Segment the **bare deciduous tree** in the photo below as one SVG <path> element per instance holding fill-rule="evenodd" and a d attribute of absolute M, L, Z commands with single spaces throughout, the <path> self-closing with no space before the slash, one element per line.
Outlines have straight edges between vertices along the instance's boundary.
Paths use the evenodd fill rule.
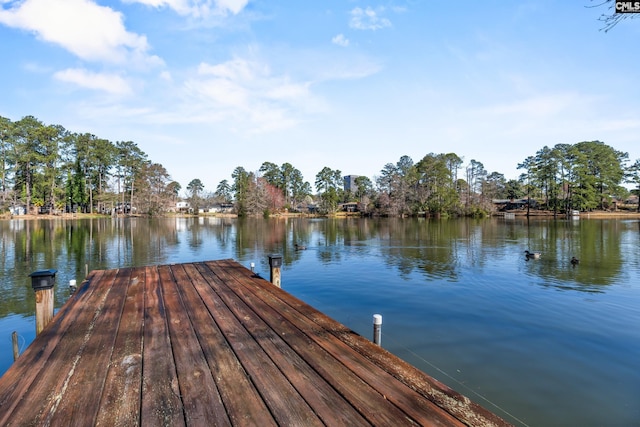
<path fill-rule="evenodd" d="M 621 21 L 627 19 L 632 19 L 637 18 L 640 14 L 634 13 L 619 13 L 615 11 L 616 5 L 616 0 L 591 0 L 592 5 L 587 7 L 606 7 L 607 11 L 606 13 L 602 13 L 598 19 L 600 21 L 604 23 L 602 31 L 607 32 L 613 28 Z"/>

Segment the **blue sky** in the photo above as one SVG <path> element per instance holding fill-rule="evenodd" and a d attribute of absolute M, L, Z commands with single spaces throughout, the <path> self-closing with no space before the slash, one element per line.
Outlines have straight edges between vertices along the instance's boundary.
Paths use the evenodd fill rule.
<path fill-rule="evenodd" d="M 598 18 L 607 8 L 589 8 L 592 0 L 468 1 L 396 1 L 137 0 L 0 0 L 0 115 L 15 121 L 30 114 L 47 124 L 58 124 L 74 132 L 89 132 L 112 141 L 132 140 L 155 162 L 163 164 L 181 186 L 198 177 L 210 192 L 238 166 L 256 172 L 264 161 L 293 164 L 313 186 L 316 174 L 324 167 L 374 178 L 387 163 L 395 163 L 405 154 L 417 162 L 426 154 L 456 152 L 467 164 L 471 159 L 481 162 L 489 172 L 502 172 L 507 179 L 518 177 L 517 164 L 544 146 L 597 139 L 629 154 L 631 161 L 640 158 L 639 20 L 625 20 L 605 34 Z"/>

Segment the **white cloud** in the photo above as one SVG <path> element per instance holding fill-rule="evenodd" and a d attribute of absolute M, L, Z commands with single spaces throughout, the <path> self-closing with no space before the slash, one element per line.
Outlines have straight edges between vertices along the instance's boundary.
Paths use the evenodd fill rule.
<path fill-rule="evenodd" d="M 368 77 L 378 73 L 383 67 L 381 63 L 365 56 L 352 55 L 352 56 L 335 59 L 331 62 L 327 61 L 320 63 L 315 71 L 316 81 L 349 80 L 360 79 Z"/>
<path fill-rule="evenodd" d="M 192 16 L 198 18 L 205 18 L 211 15 L 225 15 L 230 12 L 235 15 L 241 12 L 248 3 L 249 0 L 124 0 L 130 3 L 139 3 L 158 8 L 167 7 L 173 10 L 177 13 L 184 16 Z"/>
<path fill-rule="evenodd" d="M 201 63 L 198 68 L 198 74 L 203 75 L 209 75 L 226 79 L 246 82 L 255 80 L 259 77 L 263 77 L 269 75 L 269 67 L 250 61 L 238 58 L 235 58 L 222 64 L 212 65 L 205 63 Z"/>
<path fill-rule="evenodd" d="M 145 36 L 129 32 L 124 27 L 122 14 L 110 8 L 101 6 L 89 0 L 26 0 L 12 2 L 12 8 L 0 10 L 0 23 L 35 33 L 42 40 L 59 45 L 84 60 L 114 63 L 132 63 L 138 65 L 157 65 L 163 63 L 159 58 L 148 54 L 149 46 Z"/>
<path fill-rule="evenodd" d="M 162 71 L 160 74 L 160 78 L 165 81 L 169 82 L 173 81 L 173 78 L 170 72 L 168 71 Z"/>
<path fill-rule="evenodd" d="M 291 99 L 289 100 L 301 99 L 309 95 L 309 83 L 297 83 L 299 84 L 292 83 L 282 82 L 272 88 L 266 91 L 265 96 L 270 99 L 277 100 L 284 100 Z"/>
<path fill-rule="evenodd" d="M 302 115 L 318 106 L 319 102 L 315 100 L 309 89 L 310 82 L 295 82 L 285 75 L 275 75 L 268 66 L 259 62 L 239 58 L 235 58 L 229 61 L 218 64 L 201 63 L 195 75 L 185 82 L 186 94 L 192 107 L 198 104 L 198 110 L 208 112 L 199 116 L 205 121 L 218 121 L 225 120 L 235 124 L 236 128 L 252 133 L 266 132 L 291 127 L 298 123 Z"/>
<path fill-rule="evenodd" d="M 186 86 L 193 92 L 202 95 L 220 106 L 236 107 L 244 109 L 249 108 L 249 94 L 246 88 L 234 81 L 221 78 L 212 78 L 208 79 L 200 79 L 188 81 Z"/>
<path fill-rule="evenodd" d="M 238 14 L 248 4 L 248 0 L 217 0 L 216 3 L 218 7 L 224 9 L 228 10 L 234 14 Z"/>
<path fill-rule="evenodd" d="M 369 7 L 364 9 L 357 7 L 350 12 L 351 16 L 351 19 L 349 24 L 351 28 L 362 30 L 376 30 L 392 26 L 391 22 L 386 18 L 381 17 L 378 15 L 384 12 L 384 8 L 379 8 L 375 10 Z"/>
<path fill-rule="evenodd" d="M 61 81 L 74 84 L 85 88 L 102 91 L 117 95 L 126 95 L 132 92 L 131 88 L 124 78 L 118 75 L 105 73 L 94 73 L 84 69 L 67 69 L 55 73 L 54 77 Z"/>
<path fill-rule="evenodd" d="M 292 82 L 287 76 L 274 76 L 268 66 L 260 63 L 236 58 L 225 63 L 214 65 L 203 63 L 198 67 L 198 84 L 202 91 L 218 103 L 236 105 L 249 109 L 252 103 L 258 103 L 268 101 L 278 101 L 295 102 L 309 96 L 309 83 Z"/>
<path fill-rule="evenodd" d="M 342 34 L 338 34 L 332 38 L 332 43 L 343 47 L 347 47 L 349 44 L 349 40 Z"/>

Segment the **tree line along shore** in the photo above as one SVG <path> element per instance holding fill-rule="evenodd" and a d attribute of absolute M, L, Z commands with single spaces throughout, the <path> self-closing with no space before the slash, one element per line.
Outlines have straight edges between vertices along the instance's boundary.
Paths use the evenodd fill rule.
<path fill-rule="evenodd" d="M 15 122 L 0 116 L 0 208 L 4 216 L 83 214 L 126 215 L 205 214 L 247 216 L 348 214 L 374 216 L 429 216 L 433 217 L 486 216 L 505 211 L 531 215 L 563 215 L 576 211 L 594 216 L 596 212 L 639 211 L 640 160 L 630 161 L 629 156 L 600 141 L 587 141 L 543 147 L 517 165 L 522 172 L 518 178 L 508 179 L 500 172 L 486 170 L 482 162 L 473 159 L 466 163 L 457 153 L 429 153 L 416 162 L 408 156 L 401 156 L 398 161 L 384 164 L 377 176 L 344 175 L 342 171 L 325 166 L 314 177 L 315 192 L 299 170 L 289 163 L 279 165 L 266 161 L 254 172 L 238 166 L 212 190 L 206 189 L 199 178 L 192 179 L 185 187 L 173 179 L 165 166 L 154 162 L 132 141 L 110 141 L 88 133 L 74 133 L 59 125 L 46 125 L 31 115 Z"/>

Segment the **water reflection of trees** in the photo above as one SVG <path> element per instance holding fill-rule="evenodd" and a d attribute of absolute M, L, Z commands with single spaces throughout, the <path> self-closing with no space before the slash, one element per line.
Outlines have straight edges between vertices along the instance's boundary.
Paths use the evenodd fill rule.
<path fill-rule="evenodd" d="M 602 287 L 614 283 L 624 274 L 623 265 L 622 239 L 626 232 L 637 232 L 630 223 L 616 220 L 573 221 L 569 220 L 522 220 L 508 221 L 496 219 L 490 220 L 458 219 L 452 220 L 424 220 L 392 218 L 388 219 L 365 219 L 327 220 L 322 222 L 320 227 L 315 227 L 320 234 L 318 256 L 321 263 L 340 262 L 346 254 L 378 250 L 385 264 L 397 269 L 403 277 L 418 271 L 428 278 L 459 281 L 461 268 L 466 267 L 481 271 L 488 269 L 500 270 L 500 263 L 505 266 L 505 274 L 517 274 L 514 266 L 504 264 L 524 261 L 523 250 L 528 249 L 544 252 L 542 260 L 531 263 L 527 271 L 545 280 L 543 286 L 550 286 L 564 290 L 569 289 L 589 292 L 602 291 Z M 571 266 L 570 259 L 574 256 L 582 260 L 578 266 Z"/>
<path fill-rule="evenodd" d="M 480 272 L 517 275 L 523 273 L 542 279 L 543 286 L 592 292 L 601 291 L 625 275 L 624 264 L 638 265 L 640 255 L 637 250 L 640 222 L 613 220 L 476 220 L 380 219 L 245 218 L 241 219 L 203 217 L 163 219 L 127 218 L 80 220 L 22 220 L 0 221 L 0 263 L 2 270 L 0 284 L 0 318 L 12 313 L 32 314 L 34 302 L 28 273 L 40 269 L 56 268 L 59 272 L 58 284 L 69 278 L 83 279 L 86 265 L 89 270 L 176 262 L 180 262 L 197 253 L 200 258 L 215 259 L 219 253 L 230 253 L 236 259 L 255 259 L 266 265 L 266 254 L 282 253 L 284 265 L 295 265 L 306 253 L 322 264 L 350 262 L 358 257 L 378 257 L 386 266 L 396 269 L 401 276 L 419 273 L 429 280 L 460 281 L 465 267 Z M 522 260 L 525 249 L 543 252 L 542 260 L 526 263 Z M 58 306 L 69 296 L 65 286 L 57 286 L 56 296 Z M 574 268 L 569 264 L 572 256 L 579 258 L 581 263 Z M 306 246 L 308 251 L 296 251 L 294 244 Z M 176 252 L 185 247 L 193 251 L 185 254 Z"/>
<path fill-rule="evenodd" d="M 457 264 L 462 247 L 458 244 L 460 237 L 467 232 L 467 227 L 453 227 L 451 222 L 447 220 L 432 221 L 428 220 L 415 221 L 409 220 L 396 220 L 381 224 L 381 238 L 389 242 L 388 246 L 381 246 L 381 252 L 387 264 L 397 267 L 401 275 L 408 275 L 417 269 L 427 277 L 445 278 L 455 280 L 458 275 Z"/>
<path fill-rule="evenodd" d="M 0 251 L 2 270 L 0 280 L 0 318 L 13 313 L 29 315 L 33 315 L 34 297 L 29 276 L 31 272 L 41 269 L 58 269 L 55 291 L 56 306 L 59 307 L 68 297 L 67 279 L 75 279 L 81 281 L 85 276 L 85 269 L 91 270 L 170 262 L 167 258 L 167 248 L 178 244 L 178 236 L 175 221 L 157 221 L 139 218 L 102 218 L 98 219 L 22 220 L 0 221 L 0 232 L 2 236 Z"/>
<path fill-rule="evenodd" d="M 546 285 L 562 289 L 575 289 L 589 292 L 602 291 L 602 287 L 616 282 L 623 273 L 624 258 L 628 256 L 638 256 L 632 252 L 622 252 L 622 240 L 627 232 L 631 231 L 628 222 L 616 220 L 540 220 L 521 223 L 527 231 L 527 238 L 543 255 L 542 262 L 536 264 L 536 274 L 547 281 Z M 581 263 L 573 268 L 570 261 L 575 256 Z"/>

